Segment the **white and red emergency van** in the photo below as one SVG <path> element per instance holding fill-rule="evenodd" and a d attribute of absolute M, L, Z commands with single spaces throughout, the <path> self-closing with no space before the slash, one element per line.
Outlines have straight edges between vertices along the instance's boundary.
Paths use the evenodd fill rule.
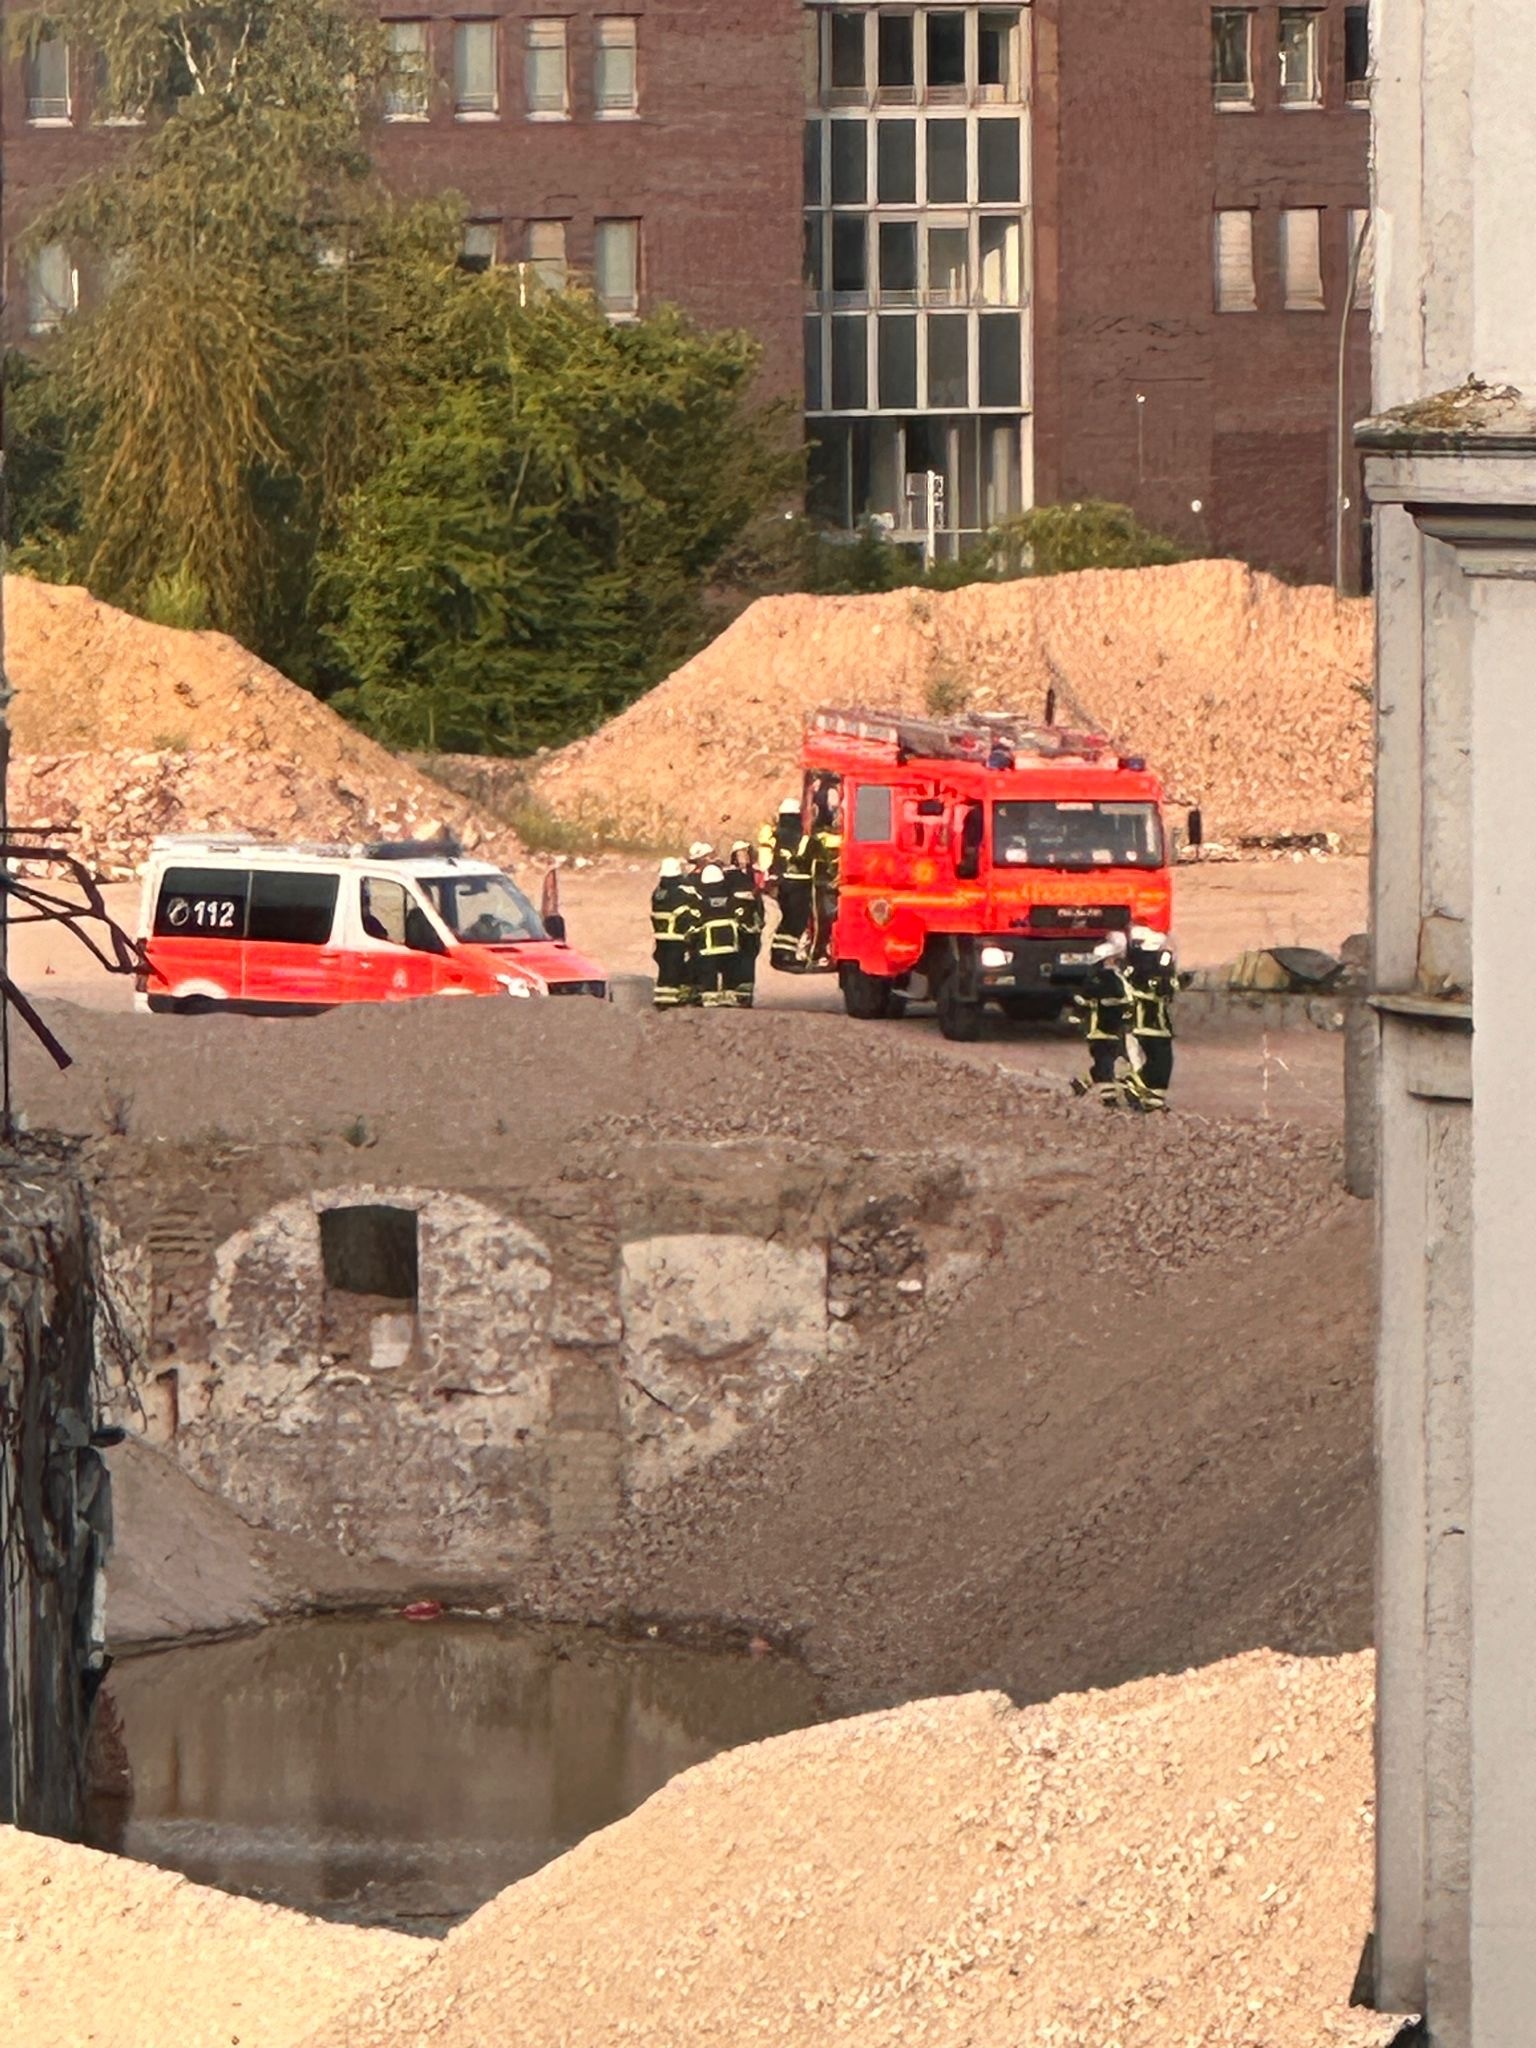
<path fill-rule="evenodd" d="M 397 842 L 354 847 L 274 844 L 248 837 L 174 837 L 154 840 L 144 874 L 140 934 L 148 969 L 139 975 L 136 1008 L 159 1012 L 305 1013 L 358 1001 L 394 1001 L 434 995 L 609 995 L 606 971 L 565 943 L 563 919 L 542 916 L 505 871 L 441 844 Z"/>

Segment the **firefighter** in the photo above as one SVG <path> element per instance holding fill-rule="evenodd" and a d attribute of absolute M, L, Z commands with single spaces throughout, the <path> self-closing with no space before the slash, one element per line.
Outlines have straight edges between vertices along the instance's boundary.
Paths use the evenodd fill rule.
<path fill-rule="evenodd" d="M 811 840 L 812 912 L 809 940 L 809 962 L 812 967 L 825 967 L 831 964 L 832 927 L 836 919 L 841 848 L 841 790 L 837 778 L 828 778 L 818 796 L 816 807 L 817 822 Z"/>
<path fill-rule="evenodd" d="M 712 1009 L 738 1006 L 741 975 L 742 910 L 738 890 L 713 861 L 704 867 L 699 878 L 698 924 L 693 949 L 694 974 L 701 1004 Z"/>
<path fill-rule="evenodd" d="M 1165 1112 L 1173 1065 L 1172 1001 L 1177 985 L 1176 960 L 1168 935 L 1138 924 L 1131 927 L 1124 974 L 1128 1006 L 1127 1021 L 1128 1043 L 1132 1049 L 1132 1069 L 1123 1087 L 1128 1104 L 1145 1112 Z"/>
<path fill-rule="evenodd" d="M 812 907 L 812 841 L 804 827 L 801 803 L 791 796 L 781 804 L 775 829 L 770 878 L 778 903 L 779 921 L 770 946 L 770 962 L 779 971 L 792 972 L 803 967 Z"/>
<path fill-rule="evenodd" d="M 1080 991 L 1073 998 L 1073 1008 L 1088 1046 L 1090 1069 L 1087 1078 L 1073 1079 L 1073 1092 L 1080 1096 L 1093 1096 L 1106 1107 L 1118 1108 L 1128 1101 L 1118 1069 L 1125 1054 L 1130 1001 L 1126 970 L 1128 947 L 1127 934 L 1116 931 L 1097 947 Z"/>
<path fill-rule="evenodd" d="M 714 861 L 714 849 L 710 843 L 696 840 L 688 848 L 688 864 L 689 872 L 696 881 L 701 879 L 704 867 Z"/>
<path fill-rule="evenodd" d="M 699 921 L 699 889 L 677 858 L 663 860 L 651 901 L 651 917 L 656 975 L 653 1003 L 659 1009 L 687 1006 L 698 1001 L 698 990 L 690 969 L 690 957 Z"/>
<path fill-rule="evenodd" d="M 737 840 L 731 847 L 725 878 L 736 896 L 741 914 L 741 940 L 738 956 L 739 977 L 736 988 L 738 1006 L 753 1007 L 757 963 L 760 953 L 765 918 L 760 879 L 749 841 Z"/>

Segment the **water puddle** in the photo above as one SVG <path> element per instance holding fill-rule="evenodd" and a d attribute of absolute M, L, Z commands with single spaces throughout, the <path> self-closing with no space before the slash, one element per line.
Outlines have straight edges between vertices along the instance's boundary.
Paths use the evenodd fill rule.
<path fill-rule="evenodd" d="M 335 1919 L 439 1933 L 501 1889 L 636 1807 L 677 1772 L 728 1748 L 803 1726 L 817 1718 L 815 1681 L 791 1661 L 619 1643 L 592 1630 L 536 1630 L 483 1622 L 373 1618 L 289 1623 L 246 1638 L 135 1657 L 115 1665 L 110 1682 L 124 1729 L 134 1786 L 131 1808 L 99 1813 L 93 1836 L 101 1845 L 207 1883 Z"/>

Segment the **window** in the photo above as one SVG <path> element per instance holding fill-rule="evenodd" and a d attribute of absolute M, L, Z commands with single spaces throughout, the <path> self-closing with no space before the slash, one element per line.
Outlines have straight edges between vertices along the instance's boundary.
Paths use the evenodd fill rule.
<path fill-rule="evenodd" d="M 1020 198 L 1020 149 L 1019 122 L 1011 119 L 989 119 L 978 122 L 978 200 L 983 203 L 1017 203 Z"/>
<path fill-rule="evenodd" d="M 1006 801 L 993 806 L 993 860 L 998 864 L 1085 868 L 1119 866 L 1159 867 L 1165 856 L 1161 823 L 1156 807 L 1140 802 Z"/>
<path fill-rule="evenodd" d="M 916 306 L 918 294 L 917 225 L 915 221 L 881 221 L 879 228 L 879 290 L 882 304 Z"/>
<path fill-rule="evenodd" d="M 927 97 L 932 103 L 963 103 L 966 97 L 966 16 L 964 12 L 929 10 L 926 15 L 926 75 Z"/>
<path fill-rule="evenodd" d="M 1323 310 L 1324 300 L 1321 266 L 1321 212 L 1316 208 L 1286 210 L 1281 217 L 1281 247 L 1285 307 L 1291 310 Z"/>
<path fill-rule="evenodd" d="M 910 104 L 915 100 L 915 58 L 913 17 L 909 14 L 883 14 L 878 17 L 878 98 L 889 103 Z"/>
<path fill-rule="evenodd" d="M 326 1287 L 342 1292 L 416 1303 L 419 1289 L 418 1220 L 415 1210 L 383 1205 L 358 1205 L 322 1211 L 319 1219 L 322 1270 Z"/>
<path fill-rule="evenodd" d="M 566 230 L 566 223 L 562 220 L 535 220 L 528 222 L 526 230 L 526 258 L 539 285 L 546 291 L 557 292 L 564 290 L 568 276 Z"/>
<path fill-rule="evenodd" d="M 968 198 L 967 155 L 967 125 L 964 120 L 940 119 L 927 122 L 927 199 L 930 204 L 964 204 Z"/>
<path fill-rule="evenodd" d="M 979 320 L 978 401 L 980 406 L 1016 409 L 1020 406 L 1022 381 L 1021 352 L 1021 322 L 1018 314 L 1005 313 L 986 315 Z"/>
<path fill-rule="evenodd" d="M 914 315 L 880 318 L 877 336 L 879 406 L 884 409 L 911 410 L 918 404 L 917 356 L 917 321 Z M 877 834 L 854 835 L 889 838 L 889 828 Z"/>
<path fill-rule="evenodd" d="M 887 843 L 893 837 L 893 792 L 887 786 L 861 786 L 855 790 L 852 839 L 860 843 Z"/>
<path fill-rule="evenodd" d="M 637 22 L 634 18 L 608 17 L 597 20 L 594 97 L 597 118 L 621 118 L 638 112 Z"/>
<path fill-rule="evenodd" d="M 803 132 L 803 175 L 805 204 L 813 206 L 823 204 L 822 155 L 822 131 L 820 122 L 806 121 Z"/>
<path fill-rule="evenodd" d="M 824 217 L 817 213 L 808 213 L 804 217 L 802 276 L 808 303 L 815 304 L 824 288 L 823 277 L 825 237 L 824 230 Z"/>
<path fill-rule="evenodd" d="M 1253 253 L 1253 212 L 1245 209 L 1217 213 L 1215 239 L 1216 307 L 1219 312 L 1254 311 L 1257 307 Z"/>
<path fill-rule="evenodd" d="M 95 73 L 94 118 L 99 125 L 142 125 L 146 118 L 146 104 L 142 94 L 136 97 L 132 88 L 127 87 L 114 91 L 110 65 L 103 54 L 97 57 Z"/>
<path fill-rule="evenodd" d="M 968 272 L 969 232 L 964 224 L 929 225 L 927 232 L 927 303 L 936 306 L 964 307 L 969 301 Z"/>
<path fill-rule="evenodd" d="M 829 24 L 829 99 L 832 104 L 861 104 L 866 99 L 865 30 L 866 16 L 862 13 L 838 11 L 831 14 Z"/>
<path fill-rule="evenodd" d="M 865 319 L 859 316 L 832 319 L 832 378 L 831 401 L 834 410 L 862 410 L 867 407 L 868 395 L 867 337 Z"/>
<path fill-rule="evenodd" d="M 247 936 L 251 942 L 319 946 L 326 943 L 331 934 L 339 888 L 338 875 L 303 871 L 284 872 L 255 869 L 250 876 Z"/>
<path fill-rule="evenodd" d="M 1348 214 L 1349 230 L 1349 262 L 1354 265 L 1359 250 L 1353 305 L 1356 310 L 1369 310 L 1373 304 L 1375 263 L 1374 235 L 1367 231 L 1371 217 L 1368 209 L 1350 209 Z M 1363 231 L 1366 239 L 1360 241 Z"/>
<path fill-rule="evenodd" d="M 1279 18 L 1280 101 L 1285 106 L 1319 106 L 1322 98 L 1319 59 L 1319 16 L 1312 9 L 1282 8 Z"/>
<path fill-rule="evenodd" d="M 823 406 L 822 323 L 814 318 L 807 318 L 803 324 L 805 403 L 807 412 L 819 412 Z"/>
<path fill-rule="evenodd" d="M 846 303 L 853 298 L 863 302 L 868 290 L 866 215 L 853 214 L 833 217 L 832 258 L 832 291 Z"/>
<path fill-rule="evenodd" d="M 465 224 L 459 258 L 460 267 L 470 271 L 483 272 L 494 266 L 498 259 L 500 238 L 499 223 L 492 221 L 478 221 Z"/>
<path fill-rule="evenodd" d="M 236 938 L 244 937 L 249 874 L 242 870 L 182 867 L 168 867 L 164 872 L 154 914 L 152 934 L 156 937 L 194 937 L 215 931 Z"/>
<path fill-rule="evenodd" d="M 916 203 L 916 122 L 911 120 L 882 120 L 876 124 L 877 202 L 882 205 L 911 205 Z"/>
<path fill-rule="evenodd" d="M 1345 7 L 1344 20 L 1345 63 L 1345 96 L 1348 104 L 1367 105 L 1370 97 L 1370 43 L 1369 8 L 1363 4 Z"/>
<path fill-rule="evenodd" d="M 930 407 L 941 409 L 965 409 L 969 408 L 968 339 L 969 321 L 964 314 L 929 315 L 927 323 L 928 369 L 928 402 Z"/>
<path fill-rule="evenodd" d="M 54 29 L 44 31 L 28 52 L 25 67 L 25 83 L 27 120 L 36 124 L 64 124 L 71 120 L 69 48 L 63 37 Z"/>
<path fill-rule="evenodd" d="M 458 118 L 488 118 L 496 115 L 499 104 L 497 81 L 497 25 L 491 20 L 454 23 L 454 109 Z"/>
<path fill-rule="evenodd" d="M 531 118 L 559 119 L 568 117 L 566 22 L 562 19 L 534 19 L 526 24 L 526 105 Z"/>
<path fill-rule="evenodd" d="M 985 305 L 1017 307 L 1023 303 L 1022 278 L 1022 224 L 1017 218 L 983 217 L 980 222 L 980 302 Z"/>
<path fill-rule="evenodd" d="M 385 119 L 393 121 L 426 119 L 429 111 L 428 74 L 428 24 L 424 21 L 397 20 L 384 23 L 388 65 L 384 112 Z"/>
<path fill-rule="evenodd" d="M 985 12 L 978 19 L 978 102 L 1015 104 L 1022 98 L 1021 84 L 1022 76 L 1020 15 L 1015 11 Z"/>
<path fill-rule="evenodd" d="M 37 250 L 30 260 L 27 283 L 28 332 L 35 335 L 53 331 L 78 305 L 78 275 L 63 244 L 51 243 Z"/>
<path fill-rule="evenodd" d="M 1218 107 L 1231 106 L 1251 107 L 1254 102 L 1252 51 L 1253 12 L 1247 8 L 1220 8 L 1213 12 L 1213 49 L 1212 53 L 1213 97 Z"/>
<path fill-rule="evenodd" d="M 831 199 L 833 205 L 863 205 L 867 198 L 866 125 L 863 120 L 839 120 L 831 123 Z"/>
<path fill-rule="evenodd" d="M 595 223 L 594 272 L 596 295 L 605 312 L 611 317 L 633 315 L 638 311 L 639 283 L 639 222 L 635 220 L 606 220 Z"/>

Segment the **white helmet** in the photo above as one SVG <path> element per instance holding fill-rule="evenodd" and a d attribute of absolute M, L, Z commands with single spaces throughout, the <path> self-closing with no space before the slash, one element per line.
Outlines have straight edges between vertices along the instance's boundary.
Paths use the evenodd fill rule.
<path fill-rule="evenodd" d="M 1138 950 L 1149 951 L 1161 951 L 1169 946 L 1169 938 L 1167 934 L 1145 925 L 1135 924 L 1130 928 L 1130 944 Z"/>
<path fill-rule="evenodd" d="M 1117 930 L 1110 932 L 1100 944 L 1094 948 L 1092 957 L 1095 962 L 1120 960 L 1124 958 L 1128 950 L 1127 934 L 1123 931 Z"/>
<path fill-rule="evenodd" d="M 697 841 L 689 845 L 688 854 L 689 860 L 694 862 L 707 861 L 713 853 L 713 847 L 709 842 Z"/>
<path fill-rule="evenodd" d="M 666 879 L 679 878 L 683 872 L 683 862 L 675 857 L 667 857 L 661 862 L 659 873 L 661 878 Z"/>
<path fill-rule="evenodd" d="M 798 817 L 802 810 L 802 803 L 800 798 L 793 796 L 789 796 L 782 801 L 779 807 L 779 817 L 793 815 Z"/>
<path fill-rule="evenodd" d="M 704 884 L 718 884 L 724 880 L 723 872 L 718 865 L 711 863 L 703 868 L 700 879 Z"/>
<path fill-rule="evenodd" d="M 751 842 L 739 839 L 731 843 L 730 851 L 733 856 L 738 852 L 752 852 Z"/>

